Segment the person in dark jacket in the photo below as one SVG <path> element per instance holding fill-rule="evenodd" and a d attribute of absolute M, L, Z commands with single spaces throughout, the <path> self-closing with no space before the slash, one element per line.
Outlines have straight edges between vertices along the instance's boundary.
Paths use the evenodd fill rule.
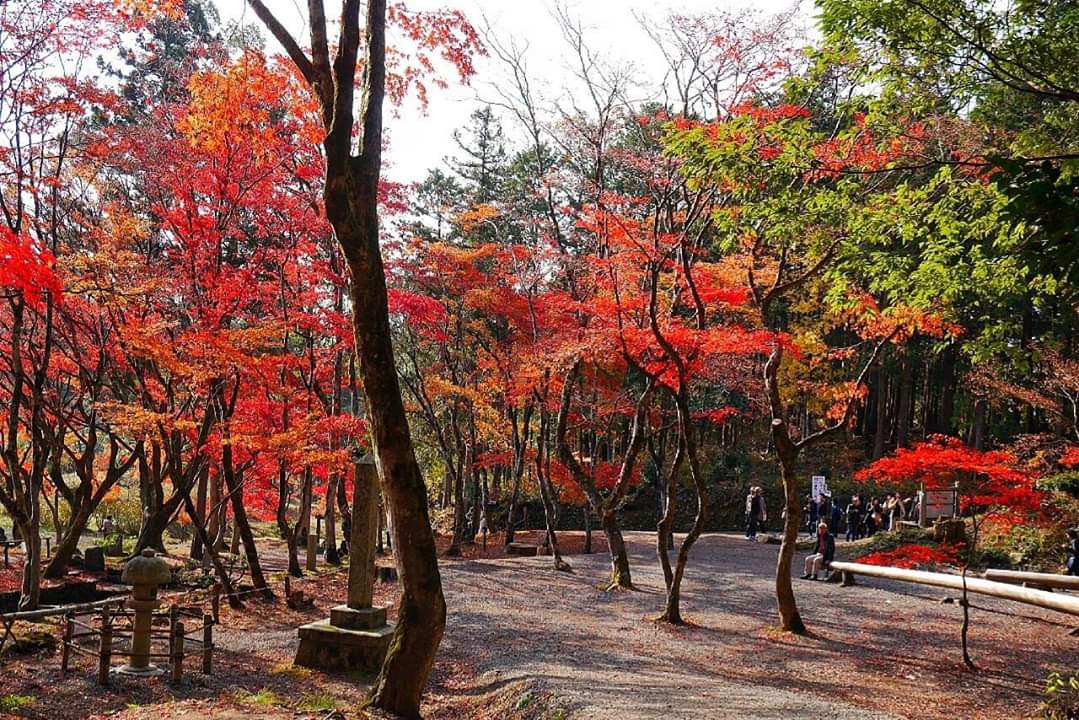
<path fill-rule="evenodd" d="M 808 580 L 818 580 L 818 574 L 823 568 L 827 568 L 834 558 L 835 546 L 834 536 L 830 533 L 828 523 L 823 519 L 818 523 L 817 536 L 817 542 L 814 553 L 806 557 L 804 569 L 805 573 L 801 578 Z"/>
<path fill-rule="evenodd" d="M 812 536 L 814 534 L 818 518 L 818 505 L 816 500 L 812 495 L 807 495 L 803 509 L 803 518 L 806 524 L 805 529 L 808 535 Z"/>
<path fill-rule="evenodd" d="M 846 519 L 846 539 L 848 542 L 860 539 L 864 513 L 864 509 L 858 496 L 852 496 L 850 503 L 847 506 L 845 511 Z"/>
<path fill-rule="evenodd" d="M 747 496 L 745 509 L 747 520 L 745 537 L 748 539 L 755 539 L 759 529 L 763 529 L 763 525 L 767 520 L 767 512 L 765 500 L 761 488 L 757 486 L 752 486 Z"/>
<path fill-rule="evenodd" d="M 829 531 L 834 536 L 838 535 L 838 532 L 843 515 L 843 509 L 837 499 L 831 502 L 831 508 L 829 520 Z"/>

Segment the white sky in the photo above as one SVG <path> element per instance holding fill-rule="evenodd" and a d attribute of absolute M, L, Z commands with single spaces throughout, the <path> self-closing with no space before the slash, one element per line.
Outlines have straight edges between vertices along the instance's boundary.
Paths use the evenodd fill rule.
<path fill-rule="evenodd" d="M 386 129 L 390 142 L 384 175 L 391 180 L 411 182 L 423 179 L 431 168 L 442 166 L 443 158 L 456 152 L 452 131 L 466 124 L 470 114 L 483 100 L 496 98 L 491 86 L 504 77 L 502 67 L 492 58 L 480 58 L 470 88 L 456 84 L 445 90 L 432 89 L 426 114 L 414 103 L 408 103 L 394 115 L 387 116 Z M 662 78 L 661 58 L 637 20 L 639 16 L 661 17 L 673 11 L 684 14 L 752 8 L 770 13 L 784 11 L 798 3 L 808 19 L 811 8 L 806 0 L 706 0 L 565 0 L 565 5 L 586 30 L 589 46 L 595 53 L 622 64 L 632 63 L 643 85 L 657 85 Z M 528 48 L 526 59 L 541 100 L 552 104 L 565 95 L 571 73 L 565 44 L 554 16 L 552 0 L 407 0 L 408 9 L 425 10 L 452 7 L 460 9 L 478 29 L 487 23 L 498 38 L 513 38 Z M 265 0 L 283 24 L 289 27 L 302 45 L 307 45 L 302 0 Z M 216 0 L 223 20 L 233 19 L 258 26 L 258 20 L 242 0 Z M 509 118 L 502 117 L 507 136 L 514 137 L 516 129 Z M 326 2 L 328 15 L 339 6 L 338 2 Z M 276 42 L 263 30 L 272 49 L 280 50 Z"/>

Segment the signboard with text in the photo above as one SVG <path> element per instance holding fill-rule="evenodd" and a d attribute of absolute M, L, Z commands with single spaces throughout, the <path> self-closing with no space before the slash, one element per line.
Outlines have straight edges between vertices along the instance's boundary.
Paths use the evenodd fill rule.
<path fill-rule="evenodd" d="M 955 516 L 956 490 L 934 490 L 926 491 L 924 495 L 925 513 L 927 520 L 932 520 L 944 517 L 951 517 Z"/>
<path fill-rule="evenodd" d="M 826 476 L 820 475 L 813 475 L 811 478 L 811 497 L 815 499 L 821 496 L 828 493 L 828 489 Z"/>

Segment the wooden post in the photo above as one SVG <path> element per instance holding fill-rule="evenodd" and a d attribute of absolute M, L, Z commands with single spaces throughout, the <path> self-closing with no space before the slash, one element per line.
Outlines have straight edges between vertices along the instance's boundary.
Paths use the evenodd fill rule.
<path fill-rule="evenodd" d="M 109 674 L 111 662 L 112 644 L 112 627 L 110 622 L 102 625 L 100 632 L 99 663 L 98 664 L 98 684 L 106 687 L 109 683 Z M 107 614 L 103 613 L 103 617 L 107 617 Z"/>
<path fill-rule="evenodd" d="M 215 623 L 219 621 L 221 586 L 220 582 L 215 582 L 212 587 L 211 598 L 211 603 L 212 615 Z"/>
<path fill-rule="evenodd" d="M 1079 615 L 1079 597 L 1063 593 L 1057 594 L 969 576 L 965 580 L 966 592 L 986 595 L 1023 603 L 1074 615 Z M 875 577 L 963 591 L 964 579 L 957 575 L 904 569 L 892 567 L 833 561 L 830 566 L 832 570 L 870 577 Z"/>
<path fill-rule="evenodd" d="M 291 583 L 290 577 L 287 573 L 284 578 L 284 592 L 287 604 L 290 604 L 292 600 Z"/>
<path fill-rule="evenodd" d="M 66 673 L 69 665 L 70 647 L 73 641 L 74 629 L 74 618 L 70 612 L 65 615 L 65 626 L 63 642 L 61 665 L 61 672 Z"/>
<path fill-rule="evenodd" d="M 169 620 L 169 633 L 168 637 L 169 641 L 169 649 L 168 651 L 171 658 L 173 650 L 173 646 L 175 634 L 175 630 L 178 622 L 178 607 L 174 604 L 170 606 L 168 614 Z"/>
<path fill-rule="evenodd" d="M 9 567 L 9 551 L 10 545 L 5 542 L 4 545 L 4 567 L 7 568 Z"/>
<path fill-rule="evenodd" d="M 45 537 L 46 547 L 46 556 L 47 558 L 51 556 L 51 538 L 47 536 Z"/>
<path fill-rule="evenodd" d="M 184 626 L 182 622 L 176 622 L 175 631 L 172 641 L 174 647 L 172 652 L 171 675 L 171 681 L 174 683 L 180 683 L 182 676 L 182 667 L 184 655 Z"/>
<path fill-rule="evenodd" d="M 919 527 L 923 528 L 928 527 L 928 517 L 926 503 L 926 496 L 924 483 L 921 483 L 919 491 L 919 514 L 918 521 Z"/>
<path fill-rule="evenodd" d="M 208 614 L 204 614 L 203 619 L 203 647 L 202 672 L 208 675 L 212 673 L 213 634 L 213 618 Z"/>
<path fill-rule="evenodd" d="M 984 574 L 985 579 L 993 581 L 1015 584 L 1028 584 L 1040 587 L 1066 589 L 1079 591 L 1079 577 L 1074 576 L 1040 573 L 991 569 L 987 569 Z"/>

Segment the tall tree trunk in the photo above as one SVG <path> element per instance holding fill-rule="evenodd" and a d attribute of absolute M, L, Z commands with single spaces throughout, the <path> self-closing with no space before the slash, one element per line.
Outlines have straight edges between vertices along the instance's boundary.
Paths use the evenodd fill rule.
<path fill-rule="evenodd" d="M 584 554 L 590 554 L 593 552 L 592 543 L 592 509 L 587 505 L 584 509 L 584 531 L 585 535 L 584 540 Z"/>
<path fill-rule="evenodd" d="M 643 394 L 638 398 L 628 436 L 622 447 L 622 461 L 614 487 L 605 499 L 596 484 L 594 474 L 587 472 L 570 447 L 567 438 L 567 424 L 574 390 L 580 376 L 581 363 L 578 359 L 564 378 L 555 430 L 555 442 L 559 458 L 584 493 L 587 503 L 585 510 L 586 533 L 586 551 L 591 552 L 591 512 L 599 516 L 611 557 L 611 575 L 607 590 L 632 588 L 632 580 L 627 553 L 617 514 L 622 506 L 640 453 L 644 445 L 647 420 L 646 412 L 654 385 L 650 379 Z M 590 451 L 595 463 L 602 454 L 594 443 Z M 607 442 L 608 457 L 613 457 L 613 443 Z M 582 446 L 582 437 L 578 434 L 578 447 Z"/>
<path fill-rule="evenodd" d="M 44 570 L 44 577 L 50 579 L 58 579 L 64 576 L 71 559 L 88 524 L 93 511 L 97 506 L 84 501 L 80 506 L 78 511 L 71 518 L 59 543 Z"/>
<path fill-rule="evenodd" d="M 700 470 L 693 426 L 686 395 L 678 395 L 675 399 L 681 441 L 685 448 L 685 457 L 688 463 L 697 501 L 697 510 L 692 524 L 679 548 L 676 563 L 669 583 L 664 611 L 660 619 L 673 625 L 684 624 L 680 606 L 680 588 L 688 562 L 690 551 L 703 530 L 708 514 L 708 506 L 705 482 Z"/>
<path fill-rule="evenodd" d="M 783 347 L 777 344 L 767 360 L 764 370 L 764 384 L 772 418 L 770 428 L 772 443 L 777 456 L 784 492 L 785 514 L 783 535 L 777 560 L 775 586 L 778 609 L 782 630 L 803 635 L 807 630 L 798 610 L 793 589 L 791 572 L 801 518 L 801 497 L 799 493 L 797 471 L 799 448 L 791 439 L 785 419 L 786 409 L 783 402 L 778 378 L 783 356 Z M 849 403 L 844 420 L 848 420 L 853 413 L 853 405 Z"/>
<path fill-rule="evenodd" d="M 472 521 L 470 522 L 466 539 L 470 544 L 475 544 L 477 534 L 482 510 L 482 497 L 480 476 L 483 471 L 476 471 L 474 466 L 470 469 L 472 492 L 471 506 L 472 514 Z"/>
<path fill-rule="evenodd" d="M 207 536 L 212 538 L 212 533 L 209 532 L 208 524 L 207 503 L 207 497 L 209 474 L 209 465 L 207 462 L 198 474 L 196 497 L 196 506 L 198 513 L 198 517 L 207 520 Z M 201 560 L 203 552 L 202 533 L 195 533 L 192 538 L 189 554 L 191 559 Z"/>
<path fill-rule="evenodd" d="M 268 599 L 272 598 L 273 594 L 268 585 L 261 566 L 253 533 L 249 524 L 243 499 L 243 490 L 242 485 L 234 470 L 232 459 L 232 451 L 231 444 L 225 443 L 222 448 L 222 456 L 223 474 L 233 513 L 235 528 L 234 532 L 238 533 L 242 542 L 248 564 L 248 570 L 254 588 L 261 591 L 262 595 Z M 216 549 L 211 555 L 216 558 Z"/>
<path fill-rule="evenodd" d="M 146 548 L 152 548 L 161 553 L 166 553 L 163 537 L 166 529 L 182 503 L 183 499 L 181 493 L 175 493 L 147 517 L 145 514 L 134 550 L 136 554 Z"/>
<path fill-rule="evenodd" d="M 987 399 L 979 397 L 974 399 L 973 418 L 973 425 L 971 435 L 971 443 L 974 448 L 979 451 L 984 451 L 986 447 L 987 425 Z"/>
<path fill-rule="evenodd" d="M 884 368 L 879 368 L 876 373 L 875 413 L 874 434 L 872 453 L 872 459 L 877 460 L 884 456 L 889 428 L 888 417 L 888 379 Z M 804 431 L 803 436 L 810 433 Z"/>
<path fill-rule="evenodd" d="M 21 583 L 21 592 L 18 607 L 19 611 L 25 611 L 38 609 L 40 603 L 41 571 L 40 501 L 35 492 L 32 497 L 26 497 L 31 507 L 31 516 L 19 525 L 25 550 L 25 555 Z"/>
<path fill-rule="evenodd" d="M 327 563 L 333 565 L 339 565 L 341 561 L 336 542 L 336 517 L 334 500 L 337 490 L 337 485 L 341 480 L 335 472 L 329 478 L 327 485 L 325 497 L 324 524 L 324 535 L 325 557 Z"/>
<path fill-rule="evenodd" d="M 452 500 L 454 511 L 453 533 L 450 545 L 446 552 L 446 556 L 459 556 L 461 552 L 461 546 L 464 540 L 466 520 L 466 505 L 464 495 L 464 487 L 463 472 L 454 472 Z"/>
<path fill-rule="evenodd" d="M 608 544 L 612 567 L 609 588 L 629 589 L 633 587 L 631 572 L 628 556 L 623 534 L 619 525 L 616 512 L 612 510 L 601 516 L 601 524 Z M 586 515 L 591 513 L 590 508 L 585 508 Z"/>
<path fill-rule="evenodd" d="M 902 448 L 909 446 L 909 433 L 910 429 L 913 398 L 913 389 L 912 366 L 909 352 L 901 352 L 895 427 L 896 446 Z"/>
<path fill-rule="evenodd" d="M 524 410 L 522 422 L 519 429 L 516 408 L 509 413 L 511 423 L 514 453 L 510 496 L 507 515 L 505 538 L 505 544 L 513 543 L 515 535 L 517 511 L 520 498 L 521 485 L 525 469 L 527 463 L 526 458 L 531 417 L 533 405 L 529 403 Z"/>
<path fill-rule="evenodd" d="M 780 450 L 781 477 L 784 491 L 785 512 L 783 535 L 777 561 L 775 581 L 776 596 L 782 629 L 798 634 L 805 634 L 806 628 L 797 607 L 792 584 L 792 567 L 801 519 L 801 504 L 798 486 L 797 467 L 797 456 L 788 449 Z"/>
<path fill-rule="evenodd" d="M 165 528 L 182 501 L 175 493 L 167 502 L 164 497 L 161 473 L 161 447 L 156 443 L 151 443 L 149 458 L 145 452 L 140 453 L 138 461 L 141 513 L 140 528 L 135 547 L 136 554 L 145 548 L 150 547 L 160 552 L 165 552 L 163 537 Z"/>
<path fill-rule="evenodd" d="M 341 6 L 340 39 L 331 65 L 323 2 L 309 2 L 310 58 L 260 0 L 249 0 L 249 4 L 288 52 L 321 104 L 326 131 L 323 143 L 325 162 L 324 209 L 348 264 L 355 351 L 369 422 L 371 441 L 390 518 L 394 552 L 401 589 L 396 629 L 380 674 L 373 686 L 370 704 L 379 710 L 407 717 L 419 716 L 420 700 L 444 632 L 446 612 L 434 536 L 429 520 L 427 489 L 416 460 L 394 360 L 385 275 L 379 240 L 379 202 L 386 47 L 385 42 L 386 0 L 368 0 L 358 154 L 353 156 L 355 84 L 360 38 L 360 1 L 346 0 Z"/>
<path fill-rule="evenodd" d="M 954 344 L 948 344 L 942 352 L 940 363 L 941 390 L 940 395 L 940 402 L 938 407 L 937 426 L 939 432 L 950 435 L 954 433 L 954 427 L 953 422 L 954 414 L 956 379 L 956 352 Z"/>
<path fill-rule="evenodd" d="M 288 470 L 283 462 L 280 462 L 278 472 L 278 493 L 276 513 L 276 522 L 279 533 L 286 544 L 286 549 L 288 568 L 287 572 L 294 577 L 302 577 L 302 572 L 298 559 L 297 544 L 298 521 L 295 527 L 288 522 L 288 510 L 290 494 L 290 486 Z"/>
<path fill-rule="evenodd" d="M 219 551 L 224 548 L 224 539 L 226 532 L 226 504 L 222 498 L 221 486 L 223 481 L 219 474 L 210 478 L 210 484 L 208 530 L 208 536 L 214 544 L 214 548 Z"/>

